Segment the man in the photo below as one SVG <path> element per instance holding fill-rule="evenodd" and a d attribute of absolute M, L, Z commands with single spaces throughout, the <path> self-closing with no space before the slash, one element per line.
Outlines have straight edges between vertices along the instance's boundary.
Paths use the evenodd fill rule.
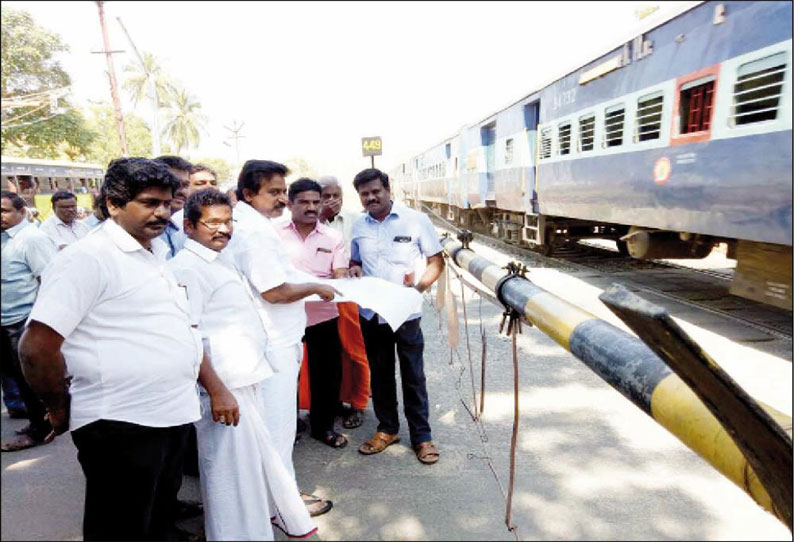
<path fill-rule="evenodd" d="M 2 303 L 0 312 L 2 344 L 2 368 L 4 397 L 11 417 L 29 417 L 30 423 L 18 437 L 2 444 L 1 451 L 16 451 L 45 443 L 45 439 L 51 431 L 51 426 L 46 417 L 46 410 L 24 378 L 18 355 L 18 344 L 27 318 L 34 304 L 40 284 L 40 276 L 57 251 L 51 240 L 26 218 L 26 208 L 24 200 L 18 194 L 3 190 L 1 200 L 2 255 L 1 261 Z M 5 396 L 6 389 L 17 388 L 21 405 L 7 402 L 12 398 Z"/>
<path fill-rule="evenodd" d="M 268 339 L 267 359 L 277 373 L 262 383 L 262 399 L 269 414 L 266 420 L 268 430 L 289 472 L 294 477 L 292 453 L 296 427 L 297 381 L 302 355 L 302 339 L 306 323 L 304 298 L 317 293 L 325 302 L 333 299 L 335 289 L 316 283 L 294 283 L 289 281 L 296 271 L 271 220 L 281 216 L 287 200 L 285 177 L 289 171 L 283 164 L 265 160 L 247 160 L 238 177 L 237 193 L 238 201 L 234 208 L 235 234 L 226 250 L 232 253 L 236 265 L 247 279 L 259 302 L 258 311 L 264 323 Z M 333 503 L 311 495 L 302 495 L 311 515 L 318 515 L 329 511 Z"/>
<path fill-rule="evenodd" d="M 204 189 L 210 188 L 219 191 L 217 179 L 217 175 L 213 169 L 203 164 L 195 164 L 190 167 L 187 184 L 184 190 L 184 196 L 187 198 L 194 193 Z M 182 244 L 184 244 L 185 233 L 184 232 L 184 207 L 172 213 L 172 220 L 179 229 L 181 236 L 183 237 Z"/>
<path fill-rule="evenodd" d="M 171 202 L 170 208 L 172 217 L 168 222 L 160 238 L 164 242 L 166 243 L 169 249 L 166 257 L 169 259 L 174 257 L 178 251 L 182 249 L 185 239 L 182 227 L 173 216 L 181 210 L 187 197 L 186 193 L 189 182 L 189 177 L 192 164 L 183 158 L 176 156 L 165 155 L 157 158 L 155 160 L 167 166 L 172 174 L 179 180 L 180 184 L 175 192 Z"/>
<path fill-rule="evenodd" d="M 208 540 L 274 540 L 270 518 L 277 518 L 279 527 L 294 537 L 308 536 L 316 530 L 304 505 L 295 482 L 274 447 L 264 421 L 272 414 L 264 410 L 264 404 L 260 399 L 260 383 L 274 373 L 265 357 L 267 338 L 248 284 L 235 267 L 228 253 L 221 253 L 233 235 L 232 208 L 228 197 L 213 188 L 191 193 L 184 207 L 184 227 L 188 238 L 183 249 L 167 265 L 187 291 L 194 322 L 198 325 L 207 354 L 217 374 L 237 400 L 241 413 L 239 427 L 230 427 L 213 423 L 206 392 L 201 389 L 202 419 L 195 424 L 198 438 L 201 493 L 205 507 L 205 533 Z M 275 510 L 268 506 L 268 493 L 275 499 Z"/>
<path fill-rule="evenodd" d="M 92 213 L 80 222 L 92 229 L 102 223 L 107 217 L 102 208 L 102 199 L 100 194 L 95 194 L 92 199 Z"/>
<path fill-rule="evenodd" d="M 338 407 L 342 372 L 341 363 L 341 345 L 338 328 L 338 312 L 335 304 L 323 301 L 306 302 L 307 325 L 304 338 L 308 355 L 309 375 L 311 398 L 310 412 L 312 437 L 333 448 L 344 448 L 348 442 L 346 438 L 334 430 L 334 420 Z M 295 267 L 319 278 L 342 278 L 348 275 L 348 263 L 342 235 L 318 222 L 322 189 L 319 184 L 309 178 L 301 178 L 289 185 L 288 206 L 291 211 L 291 220 L 280 228 L 280 233 Z"/>
<path fill-rule="evenodd" d="M 370 396 L 370 372 L 359 322 L 359 307 L 353 302 L 337 303 L 339 314 L 339 333 L 343 348 L 342 363 L 342 381 L 340 395 L 340 400 L 349 404 L 351 409 L 343 409 L 343 427 L 350 429 L 362 426 L 364 412 Z M 320 221 L 343 235 L 348 256 L 350 249 L 352 224 L 362 214 L 349 212 L 342 209 L 343 201 L 342 187 L 334 176 L 324 176 L 317 180 L 322 188 L 322 206 L 320 214 Z"/>
<path fill-rule="evenodd" d="M 77 215 L 77 202 L 76 197 L 73 193 L 62 190 L 54 193 L 51 198 L 52 205 L 54 213 L 43 222 L 40 227 L 41 231 L 47 234 L 54 243 L 58 250 L 61 250 L 70 244 L 84 236 L 89 231 L 89 227 L 76 219 Z"/>
<path fill-rule="evenodd" d="M 388 175 L 375 168 L 362 170 L 354 179 L 354 186 L 367 213 L 354 222 L 352 233 L 350 274 L 354 276 L 374 276 L 424 292 L 438 278 L 444 267 L 441 247 L 432 224 L 426 216 L 416 211 L 395 203 L 391 199 Z M 394 332 L 378 314 L 362 308 L 360 321 L 370 365 L 373 406 L 379 422 L 377 433 L 359 448 L 360 454 L 369 455 L 381 452 L 389 445 L 399 441 L 399 433 L 395 371 L 395 344 L 400 362 L 405 417 L 408 422 L 412 446 L 420 463 L 431 464 L 438 461 L 439 454 L 432 440 L 423 359 L 424 342 L 420 325 L 421 317 L 421 300 L 414 314 Z M 413 281 L 426 257 L 427 263 L 418 282 Z"/>
<path fill-rule="evenodd" d="M 101 191 L 111 217 L 79 243 L 58 254 L 44 274 L 41 288 L 20 343 L 20 355 L 27 380 L 48 409 L 54 435 L 70 430 L 86 480 L 83 540 L 165 540 L 175 515 L 176 497 L 182 481 L 182 461 L 189 426 L 200 417 L 196 378 L 209 393 L 213 419 L 236 425 L 240 419 L 237 403 L 203 357 L 200 333 L 191 327 L 187 297 L 164 263 L 163 254 L 167 249 L 158 239 L 170 215 L 170 202 L 179 182 L 163 164 L 140 158 L 117 159 L 107 170 Z"/>

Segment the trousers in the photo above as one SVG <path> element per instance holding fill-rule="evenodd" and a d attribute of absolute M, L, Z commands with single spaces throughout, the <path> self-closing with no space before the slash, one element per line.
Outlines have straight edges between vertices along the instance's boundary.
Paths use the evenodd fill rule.
<path fill-rule="evenodd" d="M 305 331 L 305 340 L 308 358 L 311 399 L 310 415 L 312 435 L 322 435 L 325 431 L 333 431 L 335 417 L 338 406 L 342 371 L 341 364 L 341 345 L 338 328 L 338 318 L 335 318 L 307 327 Z"/>
<path fill-rule="evenodd" d="M 182 463 L 190 424 L 168 427 L 151 427 L 113 420 L 99 420 L 72 431 L 72 439 L 78 451 L 78 460 L 86 478 L 86 483 L 83 531 L 84 540 L 165 540 L 174 521 L 176 498 L 182 482 Z"/>

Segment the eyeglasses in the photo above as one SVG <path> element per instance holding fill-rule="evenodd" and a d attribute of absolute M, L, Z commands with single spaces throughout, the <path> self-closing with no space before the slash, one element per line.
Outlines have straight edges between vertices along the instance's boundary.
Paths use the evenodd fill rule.
<path fill-rule="evenodd" d="M 215 222 L 209 223 L 199 220 L 198 222 L 202 224 L 210 230 L 215 231 L 219 230 L 221 226 L 226 226 L 228 230 L 232 228 L 233 220 L 222 222 Z"/>

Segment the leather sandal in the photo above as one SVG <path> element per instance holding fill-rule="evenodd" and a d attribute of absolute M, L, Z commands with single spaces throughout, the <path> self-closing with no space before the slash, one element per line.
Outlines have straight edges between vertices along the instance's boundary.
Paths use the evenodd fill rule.
<path fill-rule="evenodd" d="M 382 432 L 377 432 L 372 438 L 362 444 L 359 448 L 359 452 L 364 455 L 372 455 L 381 452 L 389 446 L 400 441 L 399 434 L 392 435 Z"/>
<path fill-rule="evenodd" d="M 328 430 L 319 434 L 312 433 L 311 437 L 333 448 L 344 448 L 348 444 L 348 440 L 343 435 L 332 430 Z"/>
<path fill-rule="evenodd" d="M 357 428 L 363 424 L 363 411 L 355 409 L 352 409 L 344 418 L 342 424 L 343 427 L 349 429 Z"/>
<path fill-rule="evenodd" d="M 418 460 L 425 464 L 435 464 L 439 459 L 439 454 L 437 449 L 432 441 L 426 441 L 416 445 L 414 449 Z"/>
<path fill-rule="evenodd" d="M 23 434 L 13 439 L 3 442 L 0 446 L 0 451 L 5 452 L 9 452 L 18 451 L 47 443 L 43 440 L 37 439 L 28 434 Z"/>

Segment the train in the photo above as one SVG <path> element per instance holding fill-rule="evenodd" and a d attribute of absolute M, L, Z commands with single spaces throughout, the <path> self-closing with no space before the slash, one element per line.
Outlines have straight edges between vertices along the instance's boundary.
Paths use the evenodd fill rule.
<path fill-rule="evenodd" d="M 46 219 L 52 212 L 50 196 L 58 190 L 68 190 L 76 195 L 79 206 L 91 211 L 93 200 L 93 195 L 98 193 L 104 178 L 105 168 L 98 164 L 66 161 L 2 156 L 0 160 L 0 173 L 3 189 L 12 191 L 20 195 L 26 202 L 28 206 L 38 209 L 40 219 Z"/>
<path fill-rule="evenodd" d="M 586 238 L 614 239 L 620 252 L 638 259 L 703 258 L 719 243 L 726 243 L 727 256 L 737 260 L 730 293 L 792 310 L 792 93 L 791 88 L 792 6 L 790 2 L 692 2 L 641 21 L 629 39 L 539 87 L 507 107 L 471 124 L 390 170 L 394 196 L 415 207 L 425 206 L 461 227 L 483 230 L 504 240 L 550 254 L 560 246 Z"/>

